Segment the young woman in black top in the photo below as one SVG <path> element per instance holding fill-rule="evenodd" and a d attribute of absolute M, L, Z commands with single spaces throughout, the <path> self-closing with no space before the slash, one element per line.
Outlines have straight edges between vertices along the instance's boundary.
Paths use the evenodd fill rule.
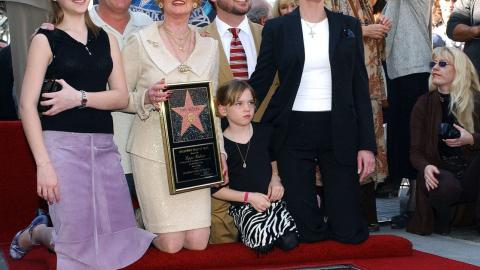
<path fill-rule="evenodd" d="M 53 228 L 47 226 L 46 215 L 38 215 L 30 225 L 16 234 L 10 248 L 10 257 L 20 259 L 36 244 L 43 244 L 56 251 L 57 257 L 57 269 L 116 269 L 125 267 L 140 258 L 148 248 L 155 235 L 137 228 L 128 190 L 117 149 L 113 142 L 113 126 L 110 110 L 125 108 L 128 103 L 128 95 L 117 41 L 91 22 L 87 10 L 89 1 L 51 0 L 55 30 L 51 31 L 40 30 L 33 39 L 30 47 L 20 103 L 20 112 L 25 132 L 37 166 L 37 191 L 39 196 L 48 201 Z M 43 79 L 55 79 L 62 89 L 52 93 L 40 93 Z M 37 110 L 37 104 L 40 97 L 46 99 L 39 104 L 48 108 L 40 116 Z M 108 81 L 109 91 L 105 90 Z"/>
<path fill-rule="evenodd" d="M 232 202 L 229 213 L 233 218 L 245 245 L 260 252 L 268 252 L 275 244 L 284 250 L 293 249 L 298 243 L 298 233 L 293 219 L 286 208 L 286 204 L 282 200 L 284 190 L 276 166 L 276 162 L 271 160 L 269 152 L 270 138 L 272 134 L 272 128 L 252 123 L 255 107 L 255 99 L 253 90 L 245 81 L 234 80 L 225 84 L 218 89 L 217 96 L 218 111 L 221 116 L 227 118 L 229 125 L 223 134 L 225 149 L 228 155 L 227 163 L 229 170 L 229 186 L 214 190 L 213 197 Z"/>

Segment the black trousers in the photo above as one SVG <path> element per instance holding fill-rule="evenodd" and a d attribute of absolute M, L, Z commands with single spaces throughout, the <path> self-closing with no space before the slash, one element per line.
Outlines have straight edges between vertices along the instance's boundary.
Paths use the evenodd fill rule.
<path fill-rule="evenodd" d="M 387 157 L 391 184 L 398 188 L 402 178 L 415 179 L 417 174 L 410 162 L 409 156 L 410 140 L 410 118 L 413 107 L 420 96 L 428 92 L 428 83 L 429 73 L 416 73 L 391 80 L 387 80 L 388 86 L 388 101 L 389 105 L 388 109 L 387 132 Z"/>
<path fill-rule="evenodd" d="M 367 224 L 361 216 L 360 207 L 360 188 L 356 165 L 348 165 L 337 162 L 334 156 L 331 134 L 331 112 L 293 112 L 289 121 L 289 129 L 285 144 L 280 151 L 277 161 L 280 175 L 285 188 L 285 198 L 287 206 L 295 221 L 300 235 L 300 242 L 313 242 L 327 239 L 331 239 L 346 243 L 360 243 L 368 238 Z M 325 194 L 324 211 L 319 206 L 316 192 L 315 179 L 315 167 L 317 163 L 320 167 Z"/>
<path fill-rule="evenodd" d="M 471 202 L 476 201 L 476 211 L 475 215 L 476 219 L 476 223 L 480 226 L 480 161 L 480 155 L 477 155 L 471 162 L 465 171 L 462 178 L 458 179 L 453 173 L 440 167 L 440 173 L 437 177 L 439 184 L 437 188 L 429 192 L 426 189 L 425 184 L 421 186 L 422 191 L 428 193 L 428 197 L 431 204 L 436 213 L 437 213 L 435 222 L 446 223 L 448 224 L 450 220 L 450 207 L 455 204 L 461 202 Z"/>

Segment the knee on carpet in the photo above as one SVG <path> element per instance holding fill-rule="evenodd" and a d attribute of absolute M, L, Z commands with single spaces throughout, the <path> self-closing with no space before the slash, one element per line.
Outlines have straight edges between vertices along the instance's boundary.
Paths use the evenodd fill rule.
<path fill-rule="evenodd" d="M 288 231 L 278 239 L 277 238 L 276 244 L 279 248 L 285 251 L 288 251 L 294 249 L 299 243 L 298 235 L 297 233 L 292 231 Z"/>
<path fill-rule="evenodd" d="M 159 237 L 158 237 L 153 240 L 153 245 L 158 249 L 164 252 L 169 253 L 176 253 L 180 251 L 183 247 L 183 241 L 171 240 L 173 239 L 163 240 L 165 239 L 160 240 Z"/>

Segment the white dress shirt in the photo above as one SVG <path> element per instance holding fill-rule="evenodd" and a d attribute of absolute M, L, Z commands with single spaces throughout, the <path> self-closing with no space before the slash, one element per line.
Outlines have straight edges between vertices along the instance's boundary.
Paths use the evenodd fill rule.
<path fill-rule="evenodd" d="M 256 66 L 257 58 L 257 54 L 253 37 L 248 21 L 246 15 L 244 19 L 237 28 L 241 29 L 238 35 L 246 54 L 248 69 L 249 78 L 254 71 Z M 227 59 L 230 63 L 230 46 L 232 38 L 232 33 L 228 29 L 232 27 L 225 23 L 218 16 L 214 21 L 215 22 L 221 39 L 222 45 Z"/>
<path fill-rule="evenodd" d="M 132 33 L 144 27 L 153 23 L 153 20 L 147 15 L 143 13 L 139 12 L 135 12 L 129 11 L 130 15 L 130 19 L 125 28 L 124 32 L 120 33 L 114 28 L 107 24 L 99 15 L 97 9 L 99 5 L 95 5 L 89 9 L 89 14 L 94 24 L 102 28 L 107 32 L 115 36 L 119 45 L 120 49 L 122 49 L 125 43 Z"/>

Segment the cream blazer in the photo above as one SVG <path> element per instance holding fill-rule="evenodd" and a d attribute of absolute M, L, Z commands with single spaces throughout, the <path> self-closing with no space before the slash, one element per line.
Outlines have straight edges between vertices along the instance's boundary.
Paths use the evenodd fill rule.
<path fill-rule="evenodd" d="M 213 82 L 215 97 L 218 83 L 218 46 L 217 41 L 209 37 L 202 37 L 194 26 L 189 26 L 195 35 L 195 46 L 192 53 L 185 63 L 192 68 L 189 73 L 180 73 L 177 68 L 181 64 L 166 48 L 158 32 L 158 28 L 163 22 L 157 22 L 133 34 L 127 42 L 122 52 L 126 76 L 127 85 L 129 92 L 129 105 L 124 111 L 136 113 L 127 143 L 127 152 L 151 160 L 164 163 L 165 159 L 160 124 L 160 113 L 150 104 L 144 105 L 145 94 L 150 86 L 164 78 L 167 84 L 209 80 Z M 223 137 L 219 123 L 219 119 L 216 117 L 215 123 L 220 145 L 220 152 L 225 153 L 223 145 Z"/>

